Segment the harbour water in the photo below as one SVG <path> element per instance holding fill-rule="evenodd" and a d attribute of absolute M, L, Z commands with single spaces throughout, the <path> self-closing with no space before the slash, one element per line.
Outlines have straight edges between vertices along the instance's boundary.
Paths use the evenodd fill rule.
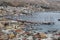
<path fill-rule="evenodd" d="M 20 20 L 33 22 L 39 22 L 37 23 L 42 22 L 54 22 L 54 25 L 39 25 L 41 24 L 37 25 L 28 25 L 34 28 L 33 32 L 34 31 L 39 32 L 47 32 L 49 30 L 60 30 L 60 21 L 57 20 L 60 19 L 60 13 L 58 12 L 35 12 L 37 13 L 32 13 L 32 15 L 26 15 L 24 14 L 16 16 L 9 16 L 8 14 L 8 18 L 11 18 L 15 20 L 17 19 Z M 7 16 L 6 15 L 6 17 L 7 17 Z"/>

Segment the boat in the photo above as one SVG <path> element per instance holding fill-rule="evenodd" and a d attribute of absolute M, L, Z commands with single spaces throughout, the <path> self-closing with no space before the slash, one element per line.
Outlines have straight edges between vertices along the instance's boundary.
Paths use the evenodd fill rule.
<path fill-rule="evenodd" d="M 50 16 L 49 18 L 45 18 L 43 23 L 42 21 L 42 25 L 54 25 L 55 24 L 53 18 L 53 17 Z"/>
<path fill-rule="evenodd" d="M 57 20 L 60 21 L 60 19 Z"/>
<path fill-rule="evenodd" d="M 48 23 L 44 22 L 46 23 L 42 23 L 42 25 L 54 25 L 54 22 L 46 22 Z"/>

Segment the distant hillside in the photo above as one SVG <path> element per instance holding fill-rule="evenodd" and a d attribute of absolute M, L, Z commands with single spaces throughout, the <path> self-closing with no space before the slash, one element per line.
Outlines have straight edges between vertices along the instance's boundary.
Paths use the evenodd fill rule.
<path fill-rule="evenodd" d="M 41 7 L 42 9 L 51 10 L 60 10 L 60 1 L 58 0 L 59 1 L 55 0 L 0 0 L 0 6 L 7 6 L 7 5 L 16 7 L 20 6 L 18 7 L 30 6 L 35 6 L 37 9 L 37 7 Z"/>

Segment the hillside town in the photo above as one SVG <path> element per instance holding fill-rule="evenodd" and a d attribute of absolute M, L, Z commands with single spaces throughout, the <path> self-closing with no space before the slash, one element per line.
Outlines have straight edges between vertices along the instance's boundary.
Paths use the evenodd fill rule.
<path fill-rule="evenodd" d="M 19 1 L 19 0 L 18 1 L 15 0 L 16 1 L 12 0 L 11 2 L 10 0 L 6 0 L 4 1 L 4 0 L 0 0 L 0 40 L 60 40 L 60 30 L 59 29 L 50 28 L 50 30 L 48 30 L 49 28 L 48 27 L 51 27 L 56 25 L 59 24 L 60 25 L 58 22 L 60 21 L 60 19 L 58 19 L 58 18 L 60 18 L 59 13 L 60 13 L 60 9 L 59 8 L 60 8 L 60 4 L 57 3 L 60 2 L 60 1 L 58 1 L 56 2 L 54 1 L 54 3 L 51 3 L 50 1 L 46 1 L 46 0 L 40 0 L 40 3 L 39 0 L 37 1 L 36 0 L 31 0 L 29 1 L 29 0 L 26 0 L 24 1 L 25 0 Z M 56 17 L 58 19 L 58 22 L 55 23 L 55 21 L 54 20 L 57 20 L 53 18 Z M 46 27 L 44 28 L 45 30 L 44 31 L 40 31 L 44 29 L 42 27 Z M 52 14 L 52 15 L 48 15 L 48 14 Z M 45 29 L 45 28 L 48 28 L 48 29 Z M 51 16 L 53 15 L 54 17 Z M 55 5 L 54 3 L 56 3 Z M 54 13 L 56 13 L 55 15 Z M 45 15 L 46 13 L 47 15 Z M 58 16 L 56 17 L 56 15 Z M 43 26 L 41 26 L 42 24 Z M 57 28 L 58 26 L 56 26 Z M 40 29 L 39 27 L 41 27 Z M 45 30 L 47 30 L 46 32 Z M 38 13 L 38 12 L 40 12 Z M 47 13 L 49 13 L 47 14 Z M 47 17 L 49 17 L 47 18 Z M 19 1 L 19 2 L 18 1 Z M 58 5 L 57 5 L 58 4 Z M 42 18 L 41 17 L 42 17 Z M 58 17 L 58 18 L 57 17 Z M 48 19 L 48 20 L 47 20 Z M 51 19 L 52 19 L 52 20 Z M 54 20 L 53 20 L 54 19 Z M 53 21 L 52 20 L 53 20 Z"/>

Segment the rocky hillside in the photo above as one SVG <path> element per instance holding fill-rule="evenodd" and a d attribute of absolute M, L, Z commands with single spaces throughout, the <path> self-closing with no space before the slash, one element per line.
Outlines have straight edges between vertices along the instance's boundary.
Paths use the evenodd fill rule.
<path fill-rule="evenodd" d="M 41 11 L 43 10 L 48 11 L 60 11 L 60 1 L 58 0 L 59 1 L 55 0 L 0 0 L 0 6 L 7 6 L 20 7 L 32 7 L 33 9 L 37 9 Z"/>

